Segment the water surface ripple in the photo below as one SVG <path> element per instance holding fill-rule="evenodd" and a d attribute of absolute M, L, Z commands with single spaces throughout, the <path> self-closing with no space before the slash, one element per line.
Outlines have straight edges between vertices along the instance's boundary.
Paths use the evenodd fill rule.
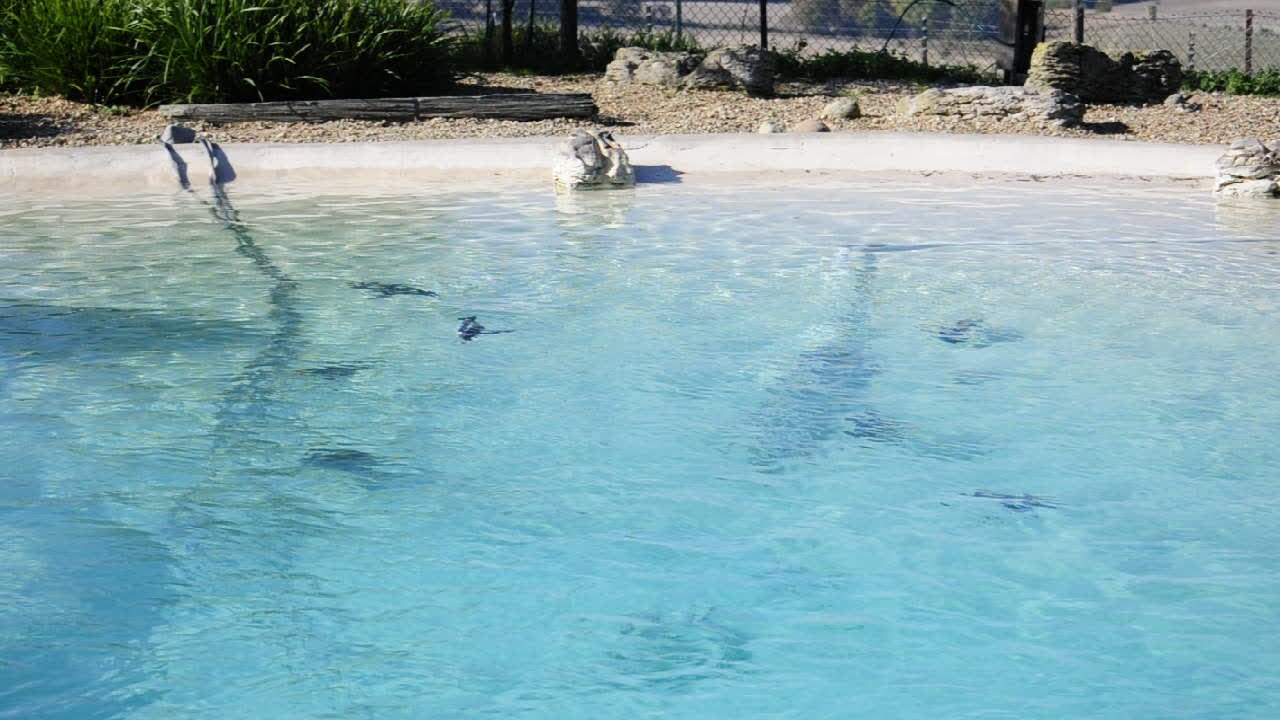
<path fill-rule="evenodd" d="M 21 196 L 0 200 L 6 272 L 0 282 L 0 638 L 0 718 L 772 718 L 1275 718 L 1280 641 L 1264 631 L 1280 613 L 1279 539 L 1280 389 L 1273 356 L 1280 339 L 1280 216 L 1250 207 L 1213 206 L 1197 188 L 996 182 L 831 183 L 815 187 L 663 185 L 563 199 L 540 188 L 284 189 L 272 195 L 177 193 L 108 204 Z M 509 333 L 458 338 L 460 316 Z"/>

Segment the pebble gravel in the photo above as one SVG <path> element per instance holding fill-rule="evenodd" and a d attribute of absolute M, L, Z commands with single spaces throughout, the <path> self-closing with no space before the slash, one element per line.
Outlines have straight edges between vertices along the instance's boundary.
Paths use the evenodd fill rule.
<path fill-rule="evenodd" d="M 1197 144 L 1224 144 L 1241 137 L 1280 138 L 1280 99 L 1195 92 L 1189 99 L 1190 111 L 1167 105 L 1136 106 L 1090 105 L 1081 126 L 1069 128 L 1005 119 L 963 119 L 943 117 L 905 117 L 896 110 L 899 102 L 925 88 L 887 82 L 780 83 L 776 98 L 752 98 L 736 91 L 686 91 L 639 85 L 618 85 L 604 81 L 599 75 L 544 77 L 494 73 L 466 77 L 467 92 L 532 91 L 548 93 L 591 92 L 601 112 L 596 122 L 563 119 L 528 122 L 470 119 L 430 119 L 414 122 L 341 121 L 309 124 L 252 122 L 215 125 L 196 123 L 195 128 L 216 142 L 349 142 L 484 137 L 560 136 L 583 124 L 612 127 L 616 135 L 753 132 L 765 121 L 788 127 L 817 116 L 834 97 L 858 96 L 863 116 L 856 119 L 827 121 L 833 132 L 871 130 L 1015 134 L 1122 139 Z M 0 95 L 0 148 L 139 144 L 154 142 L 168 120 L 158 112 L 86 105 L 51 97 Z"/>

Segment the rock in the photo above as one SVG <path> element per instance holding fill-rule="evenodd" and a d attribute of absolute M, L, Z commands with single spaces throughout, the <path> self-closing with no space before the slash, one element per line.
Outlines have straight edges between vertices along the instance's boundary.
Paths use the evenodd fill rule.
<path fill-rule="evenodd" d="M 1116 59 L 1088 45 L 1063 41 L 1040 43 L 1033 52 L 1025 87 L 1043 92 L 1055 90 L 1073 95 L 1085 103 L 1147 104 L 1161 102 L 1181 86 L 1183 75 L 1179 61 L 1167 49 L 1141 53 L 1125 53 Z"/>
<path fill-rule="evenodd" d="M 161 142 L 171 144 L 183 144 L 195 142 L 196 136 L 196 130 L 180 125 L 172 124 L 167 126 L 160 136 Z"/>
<path fill-rule="evenodd" d="M 1181 112 L 1197 112 L 1202 109 L 1202 105 L 1192 101 L 1191 97 L 1182 93 L 1175 93 L 1170 95 L 1163 101 L 1163 105 L 1173 108 Z"/>
<path fill-rule="evenodd" d="M 787 132 L 795 133 L 830 132 L 829 127 L 819 119 L 815 118 L 809 118 L 809 119 L 801 121 L 788 128 Z"/>
<path fill-rule="evenodd" d="M 636 47 L 624 47 L 617 51 L 614 59 L 606 67 L 604 80 L 621 83 L 635 83 L 673 87 L 679 86 L 683 78 L 697 67 L 701 59 L 699 55 L 682 52 L 659 52 Z"/>
<path fill-rule="evenodd" d="M 1270 148 L 1257 139 L 1238 139 L 1231 144 L 1226 152 L 1216 160 L 1217 177 L 1215 183 L 1214 194 L 1219 197 L 1264 198 L 1280 198 L 1280 141 L 1275 141 Z"/>
<path fill-rule="evenodd" d="M 965 119 L 1003 119 L 1027 121 L 1037 121 L 1064 127 L 1081 123 L 1085 107 L 1080 101 L 1069 94 L 1057 91 L 1040 92 L 1025 88 L 997 86 L 971 86 L 944 90 L 932 88 L 905 100 L 898 109 L 904 116 L 929 115 L 953 115 Z"/>
<path fill-rule="evenodd" d="M 784 128 L 779 124 L 769 121 L 761 123 L 756 132 L 759 134 L 772 134 L 784 132 Z"/>
<path fill-rule="evenodd" d="M 819 119 L 832 121 L 846 119 L 855 119 L 861 117 L 861 111 L 858 99 L 850 96 L 838 98 L 824 106 L 819 115 Z"/>
<path fill-rule="evenodd" d="M 573 190 L 580 189 L 619 187 L 629 187 L 635 184 L 634 171 L 624 150 L 608 131 L 602 130 L 594 132 L 578 129 L 561 149 L 561 156 L 554 164 L 552 170 L 557 187 Z"/>
<path fill-rule="evenodd" d="M 742 89 L 751 95 L 772 95 L 774 87 L 775 66 L 772 53 L 751 44 L 713 50 L 683 79 L 682 86 L 691 89 L 706 89 L 719 88 Z"/>
<path fill-rule="evenodd" d="M 1132 74 L 1129 96 L 1132 102 L 1143 104 L 1151 104 L 1160 102 L 1169 95 L 1176 92 L 1181 86 L 1184 78 L 1180 63 L 1170 50 L 1154 50 L 1149 52 L 1125 53 L 1120 60 L 1121 65 L 1129 68 Z"/>

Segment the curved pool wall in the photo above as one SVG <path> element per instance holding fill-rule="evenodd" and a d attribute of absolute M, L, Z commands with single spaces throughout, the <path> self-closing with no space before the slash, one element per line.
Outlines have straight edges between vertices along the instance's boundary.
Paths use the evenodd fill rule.
<path fill-rule="evenodd" d="M 1223 146 L 1017 136 L 870 132 L 841 134 L 741 134 L 640 136 L 619 135 L 642 182 L 687 181 L 738 174 L 823 172 L 849 174 L 906 173 L 964 173 L 1050 176 L 1129 177 L 1209 181 Z M 276 143 L 223 145 L 238 180 L 242 184 L 282 180 L 439 179 L 533 179 L 547 181 L 561 139 L 545 138 L 480 139 L 330 144 Z M 25 149 L 0 151 L 0 190 L 60 191 L 97 195 L 174 185 L 175 171 L 162 145 L 51 149 Z M 174 146 L 188 166 L 193 181 L 203 181 L 209 165 L 200 144 Z"/>

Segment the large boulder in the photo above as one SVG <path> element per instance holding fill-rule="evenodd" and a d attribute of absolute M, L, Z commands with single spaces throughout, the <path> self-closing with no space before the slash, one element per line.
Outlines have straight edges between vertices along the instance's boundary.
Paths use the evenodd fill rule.
<path fill-rule="evenodd" d="M 1270 147 L 1255 139 L 1240 139 L 1233 142 L 1228 149 L 1216 162 L 1217 175 L 1214 192 L 1218 197 L 1267 198 L 1280 197 L 1280 141 L 1274 141 Z"/>
<path fill-rule="evenodd" d="M 712 50 L 702 61 L 683 81 L 683 87 L 694 89 L 723 88 L 744 90 L 751 95 L 771 95 L 774 89 L 775 67 L 773 54 L 754 45 L 743 45 L 735 47 Z"/>
<path fill-rule="evenodd" d="M 553 165 L 552 172 L 557 187 L 570 190 L 623 187 L 633 186 L 635 182 L 634 171 L 622 147 L 607 130 L 591 131 L 579 129 L 561 147 L 560 156 Z"/>
<path fill-rule="evenodd" d="M 1068 126 L 1080 123 L 1083 117 L 1084 107 L 1074 96 L 1058 91 L 1039 92 L 1019 87 L 991 86 L 973 86 L 947 89 L 932 88 L 903 101 L 899 109 L 905 116 L 932 115 L 954 116 L 962 120 L 985 119 L 1024 121 L 1036 121 L 1059 126 Z"/>
<path fill-rule="evenodd" d="M 1090 46 L 1074 42 L 1054 41 L 1038 45 L 1033 52 L 1025 87 L 1041 91 L 1058 91 L 1073 95 L 1083 103 L 1131 103 L 1144 104 L 1161 102 L 1181 86 L 1183 75 L 1179 61 L 1167 50 L 1123 54 L 1116 59 Z"/>
<path fill-rule="evenodd" d="M 678 87 L 683 79 L 702 61 L 701 55 L 683 52 L 667 52 L 653 51 L 636 47 L 624 47 L 617 51 L 614 59 L 606 66 L 605 80 L 621 83 L 634 83 L 674 87 Z"/>

